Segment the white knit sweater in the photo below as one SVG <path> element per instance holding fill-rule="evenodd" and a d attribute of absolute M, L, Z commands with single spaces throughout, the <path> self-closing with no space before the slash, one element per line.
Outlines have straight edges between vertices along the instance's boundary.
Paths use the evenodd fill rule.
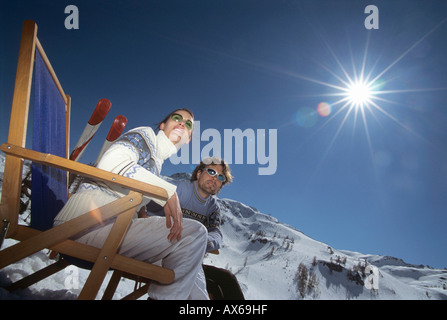
<path fill-rule="evenodd" d="M 164 188 L 167 191 L 169 199 L 175 192 L 177 187 L 159 177 L 163 161 L 178 151 L 174 145 L 166 136 L 162 130 L 156 135 L 151 127 L 141 127 L 132 130 L 126 133 L 111 146 L 104 154 L 98 163 L 97 167 L 101 169 L 125 176 Z M 118 186 L 105 184 L 101 182 L 88 181 L 81 184 L 77 192 L 69 198 L 66 204 L 54 220 L 56 225 L 67 221 L 95 208 L 102 206 L 127 194 L 128 190 Z M 147 204 L 151 199 L 163 207 L 166 202 L 161 200 L 144 197 L 140 207 Z"/>

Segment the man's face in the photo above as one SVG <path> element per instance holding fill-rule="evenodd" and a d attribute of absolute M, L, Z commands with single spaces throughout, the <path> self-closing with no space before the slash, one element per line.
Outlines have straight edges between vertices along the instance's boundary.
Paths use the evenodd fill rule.
<path fill-rule="evenodd" d="M 214 195 L 218 193 L 222 187 L 223 183 L 218 179 L 218 175 L 223 173 L 223 169 L 221 165 L 208 165 L 207 167 L 197 173 L 197 179 L 199 191 L 200 191 L 204 194 L 210 195 Z M 212 176 L 206 172 L 206 168 L 210 168 L 216 171 L 217 173 L 216 175 Z"/>

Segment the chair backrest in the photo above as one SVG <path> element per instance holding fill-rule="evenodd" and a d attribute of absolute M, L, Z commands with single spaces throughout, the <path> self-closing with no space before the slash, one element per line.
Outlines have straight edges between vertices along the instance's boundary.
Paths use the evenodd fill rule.
<path fill-rule="evenodd" d="M 23 26 L 11 113 L 8 143 L 23 147 L 26 145 L 27 128 L 31 89 L 34 83 L 34 112 L 32 148 L 37 151 L 55 154 L 67 159 L 69 148 L 69 126 L 71 98 L 65 94 L 49 61 L 37 37 L 37 26 L 34 21 L 26 20 Z M 67 199 L 67 173 L 56 169 L 34 165 L 32 171 L 31 226 L 41 230 L 45 230 L 51 227 L 53 218 Z M 16 232 L 20 207 L 22 179 L 23 160 L 7 155 L 5 161 L 5 167 L 0 210 L 0 218 L 9 221 L 8 237 L 12 237 Z M 33 70 L 35 74 L 33 82 Z"/>
<path fill-rule="evenodd" d="M 32 149 L 39 152 L 48 153 L 66 158 L 67 154 L 66 127 L 65 103 L 39 51 L 40 50 L 36 50 L 35 60 L 34 81 L 34 110 L 32 144 Z M 30 226 L 36 229 L 44 231 L 52 227 L 54 218 L 62 208 L 67 199 L 67 173 L 62 170 L 38 164 L 33 164 L 31 174 L 32 179 L 31 184 L 31 222 Z"/>

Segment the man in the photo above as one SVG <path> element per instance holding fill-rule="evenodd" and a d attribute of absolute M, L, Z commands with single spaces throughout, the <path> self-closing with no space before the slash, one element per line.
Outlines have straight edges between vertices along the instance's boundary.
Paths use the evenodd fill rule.
<path fill-rule="evenodd" d="M 189 181 L 172 181 L 172 183 L 177 185 L 177 193 L 184 218 L 191 219 L 201 222 L 205 226 L 208 231 L 207 252 L 215 252 L 222 247 L 222 234 L 220 230 L 220 209 L 216 197 L 224 185 L 231 183 L 233 178 L 229 166 L 220 158 L 213 157 L 204 159 L 194 170 Z M 236 299 L 243 299 L 242 293 L 235 277 L 227 271 L 210 266 L 204 266 L 207 283 L 208 292 L 215 298 Z M 164 215 L 163 210 L 150 202 L 147 207 L 147 215 Z M 226 287 L 231 290 L 236 290 L 236 296 L 233 293 L 231 297 L 225 297 Z M 198 286 L 192 290 L 192 295 L 198 290 Z"/>

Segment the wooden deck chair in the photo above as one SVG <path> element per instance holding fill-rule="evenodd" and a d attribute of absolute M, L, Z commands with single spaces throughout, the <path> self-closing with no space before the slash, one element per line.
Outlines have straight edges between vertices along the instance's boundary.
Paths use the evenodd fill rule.
<path fill-rule="evenodd" d="M 65 94 L 37 37 L 37 25 L 32 21 L 24 21 L 22 33 L 11 113 L 8 142 L 1 145 L 0 149 L 6 154 L 0 209 L 0 215 L 3 225 L 3 234 L 20 242 L 0 251 L 0 269 L 46 248 L 50 249 L 65 255 L 93 263 L 93 267 L 79 295 L 78 299 L 95 299 L 108 270 L 113 269 L 118 274 L 113 278 L 126 274 L 143 279 L 150 279 L 167 285 L 174 280 L 174 271 L 117 254 L 118 249 L 130 223 L 136 207 L 141 203 L 143 195 L 159 199 L 167 199 L 167 194 L 164 189 L 76 162 L 68 159 L 69 124 L 71 99 Z M 130 190 L 128 195 L 100 208 L 103 221 L 116 218 L 108 238 L 102 248 L 97 248 L 69 240 L 75 235 L 100 223 L 89 212 L 56 227 L 52 227 L 53 212 L 48 216 L 48 212 L 60 209 L 66 198 L 68 172 L 121 186 Z M 41 133 L 47 139 L 64 137 L 56 154 L 48 151 L 37 151 L 26 148 L 26 135 L 33 70 L 35 64 L 39 64 L 36 68 L 36 72 L 47 73 L 52 80 L 49 88 L 34 88 L 35 94 L 44 96 L 34 100 L 44 100 L 43 105 L 51 107 L 50 113 L 49 124 L 43 125 L 44 129 L 57 122 L 57 132 Z M 32 211 L 30 227 L 18 224 L 23 164 L 24 158 L 42 167 L 35 166 L 42 174 L 39 182 L 33 175 L 32 180 L 49 189 L 41 196 L 44 214 L 37 212 L 37 219 Z M 23 280 L 21 284 L 34 282 L 67 266 L 63 261 L 50 266 L 35 274 L 33 279 Z M 107 290 L 108 297 L 112 296 L 117 283 L 112 283 Z M 32 189 L 32 194 L 38 194 L 40 186 L 36 186 L 38 191 Z M 55 184 L 47 182 L 52 179 L 56 180 Z M 40 112 L 39 107 L 34 106 L 35 111 Z M 37 71 L 43 65 L 45 70 Z M 32 207 L 36 206 L 33 198 Z M 57 119 L 52 118 L 56 114 Z"/>

